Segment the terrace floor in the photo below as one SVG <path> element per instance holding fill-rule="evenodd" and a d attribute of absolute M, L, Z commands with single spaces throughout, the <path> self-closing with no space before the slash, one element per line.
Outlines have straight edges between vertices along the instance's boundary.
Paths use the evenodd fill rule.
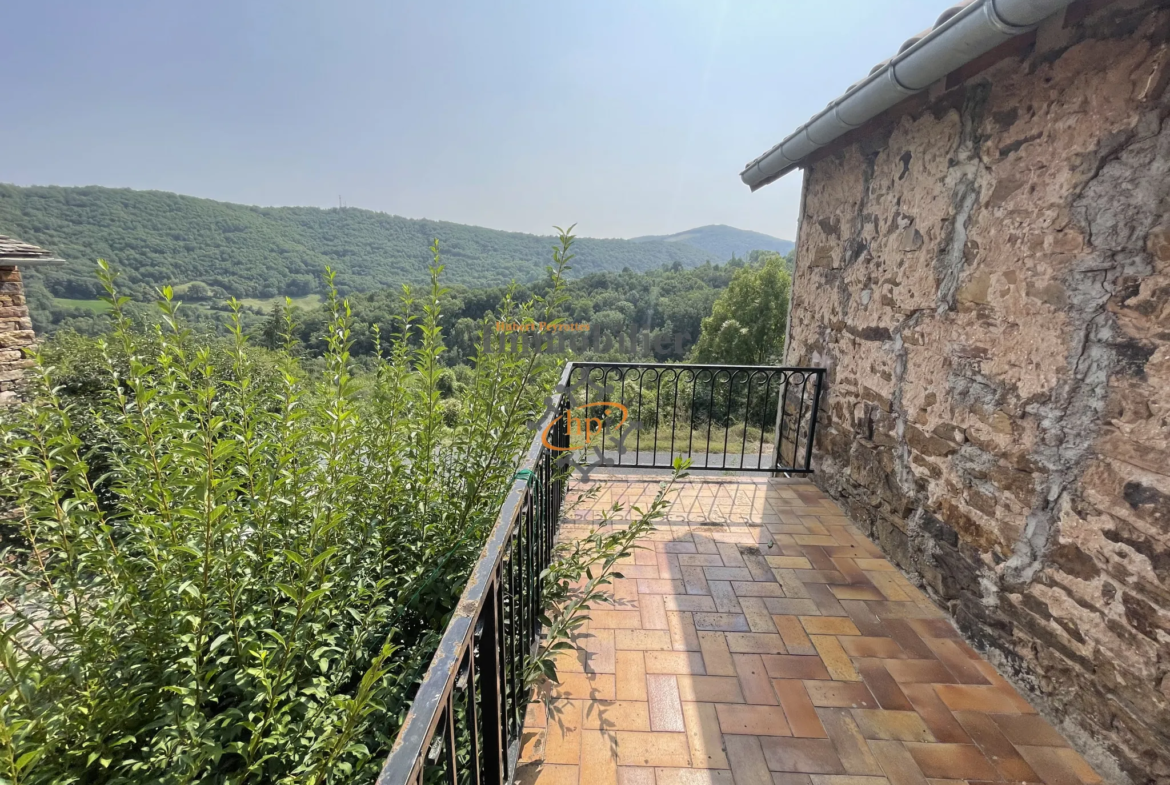
<path fill-rule="evenodd" d="M 667 517 L 615 582 L 613 604 L 593 611 L 574 654 L 562 660 L 547 717 L 544 703 L 529 704 L 517 780 L 525 785 L 841 785 L 957 785 L 964 782 L 1019 782 L 1076 785 L 1102 782 L 1092 769 L 995 670 L 962 640 L 947 618 L 844 517 L 837 505 L 807 481 L 693 477 L 683 482 Z M 599 497 L 570 511 L 560 536 L 580 536 L 612 503 L 648 505 L 658 488 L 653 478 L 637 476 L 607 480 Z"/>

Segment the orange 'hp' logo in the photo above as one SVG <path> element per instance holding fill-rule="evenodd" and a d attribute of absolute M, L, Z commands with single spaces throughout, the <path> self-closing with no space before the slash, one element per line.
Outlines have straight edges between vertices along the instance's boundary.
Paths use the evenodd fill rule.
<path fill-rule="evenodd" d="M 542 444 L 551 450 L 562 451 L 569 451 L 572 447 L 556 447 L 549 442 L 548 435 L 552 427 L 563 417 L 568 418 L 568 429 L 570 436 L 584 436 L 587 445 L 595 435 L 600 433 L 604 426 L 604 418 L 610 416 L 615 410 L 621 413 L 621 420 L 611 428 L 618 429 L 627 422 L 629 415 L 627 407 L 619 403 L 605 401 L 585 404 L 574 409 L 570 409 L 562 415 L 552 420 L 544 429 L 542 433 Z M 585 410 L 596 407 L 607 407 L 601 416 L 585 416 Z"/>

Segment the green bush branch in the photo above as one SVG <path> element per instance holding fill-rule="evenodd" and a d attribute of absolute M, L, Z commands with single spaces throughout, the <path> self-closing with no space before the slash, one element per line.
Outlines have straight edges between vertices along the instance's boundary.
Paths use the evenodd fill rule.
<path fill-rule="evenodd" d="M 268 350 L 250 345 L 233 301 L 223 339 L 193 332 L 170 288 L 159 290 L 158 317 L 144 330 L 133 317 L 114 270 L 98 265 L 114 329 L 100 340 L 61 334 L 36 354 L 30 404 L 0 412 L 0 507 L 17 513 L 1 520 L 0 625 L 0 783 L 317 783 L 373 781 L 473 566 L 532 435 L 522 424 L 538 416 L 560 370 L 550 355 L 478 351 L 469 387 L 452 422 L 440 393 L 444 295 L 436 248 L 429 289 L 421 297 L 404 290 L 402 319 L 372 332 L 378 359 L 363 372 L 350 357 L 356 329 L 350 307 L 326 274 L 328 320 L 321 361 L 297 359 L 295 309 L 287 301 Z M 551 295 L 501 304 L 510 319 L 537 319 L 559 306 L 572 237 L 565 231 L 554 255 Z"/>
<path fill-rule="evenodd" d="M 605 588 L 613 585 L 612 581 L 623 577 L 619 570 L 622 563 L 637 550 L 646 548 L 637 542 L 656 529 L 655 522 L 663 517 L 671 503 L 670 495 L 677 481 L 686 477 L 691 461 L 677 458 L 670 479 L 660 484 L 654 500 L 645 511 L 634 505 L 630 511 L 635 517 L 626 525 L 615 524 L 614 519 L 626 510 L 618 503 L 603 512 L 602 520 L 585 537 L 558 544 L 553 561 L 540 575 L 545 610 L 539 620 L 543 626 L 543 637 L 537 653 L 525 664 L 525 684 L 529 689 L 543 680 L 558 681 L 555 661 L 559 652 L 574 650 L 573 638 L 577 630 L 588 621 L 591 608 L 612 600 L 612 593 Z"/>

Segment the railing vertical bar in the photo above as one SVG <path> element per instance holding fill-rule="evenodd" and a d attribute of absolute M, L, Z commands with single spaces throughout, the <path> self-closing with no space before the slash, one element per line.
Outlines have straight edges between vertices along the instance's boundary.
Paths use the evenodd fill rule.
<path fill-rule="evenodd" d="M 746 381 L 746 396 L 744 410 L 744 419 L 741 443 L 740 462 L 740 466 L 741 470 L 745 468 L 746 458 L 746 436 L 749 429 L 752 382 L 754 378 L 754 374 L 749 374 Z"/>
<path fill-rule="evenodd" d="M 537 558 L 538 554 L 537 547 L 538 528 L 537 521 L 536 490 L 532 489 L 529 493 L 527 503 L 528 513 L 527 532 L 529 560 L 527 570 L 525 587 L 528 600 L 528 627 L 525 634 L 530 638 L 538 630 L 537 617 L 538 613 L 536 593 Z M 530 646 L 526 645 L 524 649 L 525 657 L 530 656 Z M 523 698 L 527 703 L 527 692 Z"/>
<path fill-rule="evenodd" d="M 455 726 L 455 692 L 453 688 L 448 697 L 445 712 L 446 716 L 444 724 L 445 747 L 448 785 L 458 785 L 457 755 L 456 744 L 457 736 Z"/>
<path fill-rule="evenodd" d="M 522 665 L 524 654 L 523 643 L 526 632 L 527 614 L 527 598 L 525 590 L 525 575 L 526 551 L 525 541 L 526 495 L 519 506 L 519 516 L 516 531 L 515 556 L 516 554 L 514 606 L 513 645 L 512 714 L 510 718 L 513 722 L 514 732 L 518 737 L 521 729 L 515 725 L 521 699 Z M 511 751 L 511 739 L 508 750 Z"/>
<path fill-rule="evenodd" d="M 516 549 L 517 556 L 516 575 L 516 613 L 514 667 L 514 700 L 513 711 L 515 715 L 521 699 L 521 685 L 522 664 L 524 656 L 524 639 L 527 633 L 528 613 L 528 598 L 526 590 L 527 564 L 527 494 L 523 498 L 519 507 L 520 515 L 516 530 L 517 534 Z"/>
<path fill-rule="evenodd" d="M 600 384 L 598 402 L 609 398 L 606 388 L 609 382 L 608 381 L 609 369 L 602 369 L 602 376 Z M 594 454 L 598 456 L 602 462 L 604 461 L 606 426 L 606 417 L 602 416 L 601 437 L 601 446 L 600 451 L 595 450 Z"/>
<path fill-rule="evenodd" d="M 555 470 L 551 453 L 546 452 L 542 460 L 542 465 L 544 480 L 544 520 L 542 525 L 545 531 L 544 538 L 544 552 L 542 556 L 542 568 L 550 563 L 552 557 L 554 542 L 555 525 L 554 494 L 555 490 L 554 475 Z"/>
<path fill-rule="evenodd" d="M 505 768 L 502 755 L 506 746 L 502 731 L 503 710 L 501 700 L 500 677 L 500 639 L 498 622 L 499 602 L 499 577 L 497 572 L 487 593 L 481 617 L 483 624 L 479 649 L 481 681 L 481 698 L 483 706 L 484 750 L 482 765 L 483 769 L 482 785 L 503 785 Z"/>
<path fill-rule="evenodd" d="M 644 380 L 645 375 L 644 373 L 639 376 L 638 382 L 636 387 L 638 414 L 636 418 L 631 418 L 637 423 L 635 433 L 635 453 L 632 466 L 636 466 L 640 465 L 640 444 L 641 426 L 643 418 L 644 408 Z"/>
<path fill-rule="evenodd" d="M 497 754 L 501 761 L 501 781 L 508 779 L 507 762 L 508 735 L 507 722 L 507 696 L 508 684 L 507 680 L 508 656 L 507 630 L 505 614 L 504 592 L 505 586 L 502 569 L 497 577 L 495 589 L 496 617 L 496 647 L 498 682 L 498 704 L 499 710 L 496 722 L 500 745 Z"/>
<path fill-rule="evenodd" d="M 505 729 L 506 750 L 510 747 L 513 731 L 516 696 L 516 683 L 518 676 L 516 669 L 516 662 L 518 651 L 516 636 L 518 631 L 516 562 L 519 556 L 519 528 L 515 527 L 511 540 L 511 550 L 508 560 L 508 591 L 505 609 L 505 627 L 508 645 L 508 654 L 506 662 L 508 673 L 507 687 L 505 693 L 506 722 Z"/>
<path fill-rule="evenodd" d="M 764 416 L 761 417 L 760 426 L 760 433 L 757 460 L 757 469 L 763 469 L 762 454 L 762 449 L 765 437 L 766 419 L 766 413 L 768 410 L 770 399 L 770 391 L 772 380 L 775 375 L 771 372 L 766 373 L 766 386 L 763 401 L 763 407 Z"/>
<path fill-rule="evenodd" d="M 626 402 L 626 384 L 628 372 L 623 372 L 621 379 L 621 389 L 619 402 L 624 409 Z M 619 438 L 615 463 L 616 466 L 623 466 L 623 455 L 621 447 L 620 434 Z M 640 376 L 639 378 L 639 386 L 640 384 Z"/>
<path fill-rule="evenodd" d="M 610 427 L 610 408 L 606 407 L 605 413 L 601 418 L 601 459 L 604 467 L 605 455 L 605 439 Z M 626 368 L 617 372 L 622 388 L 626 387 Z M 606 386 L 610 383 L 610 371 L 606 371 L 603 383 L 601 383 L 601 390 L 605 391 Z M 617 463 L 622 459 L 619 453 L 618 460 L 613 463 Z"/>
<path fill-rule="evenodd" d="M 691 461 L 695 461 L 695 394 L 698 390 L 698 371 L 690 371 L 690 420 L 688 425 L 687 446 L 687 456 Z"/>
<path fill-rule="evenodd" d="M 538 518 L 539 505 L 536 495 L 537 491 L 534 487 L 530 492 L 528 505 L 530 510 L 529 519 L 529 530 L 530 550 L 529 572 L 527 589 L 530 597 L 530 629 L 528 634 L 531 637 L 539 632 L 538 616 L 539 612 L 539 599 L 537 594 L 539 567 L 538 569 L 540 528 Z M 526 647 L 527 654 L 530 647 Z"/>
<path fill-rule="evenodd" d="M 549 561 L 549 550 L 550 546 L 548 525 L 550 506 L 548 498 L 549 486 L 548 482 L 545 478 L 547 473 L 547 461 L 542 458 L 539 468 L 540 489 L 539 506 L 539 514 L 536 521 L 537 535 L 539 546 L 537 562 L 537 575 L 534 587 L 535 603 L 537 614 L 536 628 L 539 636 L 541 629 L 539 617 L 543 607 L 543 586 L 539 577 L 544 567 Z"/>
<path fill-rule="evenodd" d="M 478 673 L 475 664 L 475 654 L 477 647 L 473 634 L 472 644 L 467 653 L 468 682 L 466 703 L 467 707 L 467 718 L 470 731 L 470 755 L 469 768 L 470 778 L 469 785 L 483 785 L 483 763 L 481 759 L 480 730 L 480 714 L 477 697 L 477 691 Z"/>
<path fill-rule="evenodd" d="M 515 593 L 513 602 L 514 608 L 514 621 L 512 629 L 513 651 L 513 669 L 511 687 L 511 713 L 510 718 L 513 736 L 509 740 L 509 752 L 511 752 L 512 741 L 520 736 L 521 730 L 518 724 L 519 710 L 523 695 L 522 691 L 525 625 L 526 621 L 526 601 L 524 589 L 524 502 L 520 507 L 521 516 L 516 529 L 517 538 L 515 547 L 517 559 L 514 568 Z"/>
<path fill-rule="evenodd" d="M 500 667 L 501 697 L 501 717 L 502 741 L 506 768 L 507 762 L 507 750 L 509 737 L 508 722 L 511 663 L 512 654 L 511 649 L 509 615 L 511 580 L 509 576 L 510 561 L 506 555 L 505 560 L 501 565 L 500 582 L 498 593 L 499 599 L 499 628 L 501 656 Z"/>
<path fill-rule="evenodd" d="M 704 468 L 710 468 L 710 461 L 711 431 L 714 419 L 713 415 L 714 395 L 719 371 L 712 373 L 710 392 L 707 408 L 706 410 L 708 423 L 706 437 Z"/>
<path fill-rule="evenodd" d="M 538 562 L 542 569 L 548 563 L 550 552 L 550 543 L 547 523 L 551 513 L 550 492 L 551 478 L 549 474 L 549 456 L 547 452 L 542 454 L 538 467 L 538 474 L 541 509 L 541 513 L 539 525 L 540 533 L 540 550 Z M 543 602 L 538 602 L 539 606 Z"/>
<path fill-rule="evenodd" d="M 678 369 L 674 369 L 674 393 L 671 410 L 671 432 L 670 453 L 669 460 L 672 465 L 675 458 L 675 438 L 678 422 L 678 412 L 677 408 L 679 387 L 681 380 L 682 371 Z"/>
<path fill-rule="evenodd" d="M 800 446 L 800 439 L 801 425 L 803 421 L 804 411 L 804 401 L 808 383 L 808 375 L 804 373 L 800 390 L 800 397 L 795 422 L 795 426 L 793 442 L 793 452 L 792 459 L 790 463 L 791 468 L 796 468 L 796 461 Z"/>
<path fill-rule="evenodd" d="M 646 373 L 644 371 L 640 378 L 636 389 L 638 413 L 635 437 L 635 456 L 633 466 L 641 466 L 640 448 L 641 444 L 641 432 L 644 427 L 648 428 L 650 424 L 645 420 L 646 412 L 646 399 L 649 394 L 647 387 Z M 659 373 L 655 369 L 655 382 Z M 651 464 L 655 462 L 652 451 Z"/>
<path fill-rule="evenodd" d="M 777 412 L 776 435 L 774 448 L 773 469 L 779 469 L 782 452 L 782 447 L 784 435 L 784 428 L 787 412 L 787 398 L 791 374 L 785 371 L 783 378 L 782 387 L 779 393 Z"/>
<path fill-rule="evenodd" d="M 517 594 L 519 617 L 515 633 L 516 651 L 515 658 L 513 718 L 517 737 L 521 735 L 520 720 L 522 713 L 521 707 L 524 702 L 523 677 L 523 668 L 526 652 L 529 621 L 528 616 L 528 594 L 527 589 L 528 577 L 527 562 L 529 538 L 527 536 L 528 528 L 528 495 L 526 494 L 520 505 L 521 517 L 517 528 L 519 557 L 517 576 Z"/>
<path fill-rule="evenodd" d="M 728 381 L 728 398 L 725 416 L 723 453 L 723 461 L 722 468 L 727 469 L 727 448 L 731 423 L 731 411 L 734 399 L 734 384 L 739 372 L 737 371 L 729 374 Z"/>
<path fill-rule="evenodd" d="M 530 637 L 533 620 L 532 566 L 533 560 L 532 492 L 530 484 L 522 505 L 523 516 L 521 529 L 523 544 L 523 567 L 521 585 L 524 613 L 521 631 L 523 636 L 522 644 Z M 519 664 L 521 673 L 523 673 L 523 664 L 528 652 L 528 645 L 522 645 L 520 652 Z M 525 702 L 526 696 L 522 689 L 520 703 Z M 520 716 L 523 717 L 523 710 L 520 710 Z"/>
<path fill-rule="evenodd" d="M 554 444 L 559 447 L 569 448 L 569 436 L 567 420 L 567 403 L 563 401 L 558 412 L 562 416 L 558 417 Z M 554 497 L 553 524 L 555 533 L 555 524 L 559 517 L 565 490 L 565 480 L 563 475 L 556 478 L 556 493 Z M 555 465 L 550 459 L 550 467 L 555 473 Z"/>

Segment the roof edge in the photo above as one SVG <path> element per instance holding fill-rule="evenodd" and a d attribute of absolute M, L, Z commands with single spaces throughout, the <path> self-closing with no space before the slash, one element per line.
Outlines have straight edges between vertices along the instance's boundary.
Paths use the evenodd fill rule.
<path fill-rule="evenodd" d="M 59 266 L 65 263 L 66 260 L 60 258 L 49 256 L 9 257 L 0 256 L 0 267 L 24 267 L 47 266 Z"/>
<path fill-rule="evenodd" d="M 754 192 L 803 165 L 811 155 L 850 131 L 860 127 L 910 96 L 927 89 L 930 85 L 1006 41 L 1034 29 L 1044 19 L 1065 9 L 1074 0 L 974 0 L 966 5 L 949 9 L 942 14 L 932 29 L 905 42 L 896 55 L 872 69 L 869 75 L 849 88 L 846 92 L 776 145 L 746 165 L 739 176 Z"/>

